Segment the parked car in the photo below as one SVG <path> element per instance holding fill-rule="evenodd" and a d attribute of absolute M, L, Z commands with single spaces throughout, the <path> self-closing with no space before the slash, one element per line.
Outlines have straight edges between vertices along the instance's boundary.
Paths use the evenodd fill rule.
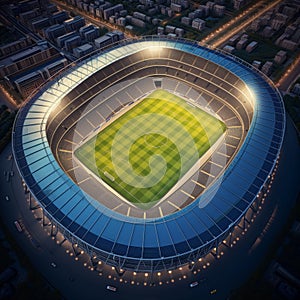
<path fill-rule="evenodd" d="M 212 295 L 216 293 L 217 291 L 218 290 L 214 289 L 210 291 L 211 296 Z"/>
<path fill-rule="evenodd" d="M 193 281 L 195 282 L 190 283 L 190 287 L 192 288 L 198 286 L 199 282 L 198 284 L 198 281 Z"/>
<path fill-rule="evenodd" d="M 13 222 L 15 223 L 14 224 L 16 228 L 20 233 L 21 231 L 22 233 L 23 229 L 20 222 L 17 220 Z"/>
<path fill-rule="evenodd" d="M 115 286 L 107 285 L 106 288 L 107 289 L 111 291 L 116 292 L 117 290 L 117 288 Z"/>

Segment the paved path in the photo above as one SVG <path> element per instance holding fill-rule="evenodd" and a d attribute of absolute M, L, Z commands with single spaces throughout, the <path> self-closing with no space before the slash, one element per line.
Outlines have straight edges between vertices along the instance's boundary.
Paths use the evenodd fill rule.
<path fill-rule="evenodd" d="M 297 57 L 292 63 L 287 70 L 276 84 L 276 86 L 282 91 L 286 91 L 287 93 L 289 89 L 292 84 L 297 80 L 299 76 L 300 66 L 300 55 L 297 56 Z"/>
<path fill-rule="evenodd" d="M 267 4 L 263 3 L 266 1 L 261 1 L 257 2 L 252 6 L 247 9 L 247 10 L 225 24 L 218 28 L 206 38 L 201 41 L 205 43 L 209 44 L 216 48 L 220 47 L 224 43 L 236 34 L 240 33 L 252 22 L 257 19 L 265 13 L 275 7 L 282 0 L 276 0 L 271 3 Z"/>
<path fill-rule="evenodd" d="M 0 84 L 0 105 L 4 104 L 5 105 L 10 109 L 12 110 L 16 110 L 18 107 L 18 106 L 12 98 L 8 93 L 8 92 L 4 90 L 4 89 Z"/>

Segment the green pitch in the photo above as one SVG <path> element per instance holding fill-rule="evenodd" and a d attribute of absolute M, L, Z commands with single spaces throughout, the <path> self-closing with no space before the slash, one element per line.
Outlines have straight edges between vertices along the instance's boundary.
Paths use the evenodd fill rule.
<path fill-rule="evenodd" d="M 156 90 L 129 110 L 103 129 L 75 151 L 76 157 L 89 169 L 127 200 L 144 209 L 150 208 L 170 190 L 217 140 L 226 129 L 224 123 L 202 110 L 188 103 L 181 98 L 164 90 Z"/>

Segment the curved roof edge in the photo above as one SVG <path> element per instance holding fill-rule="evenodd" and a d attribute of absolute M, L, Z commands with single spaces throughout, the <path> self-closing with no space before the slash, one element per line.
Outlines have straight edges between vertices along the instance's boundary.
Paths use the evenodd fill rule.
<path fill-rule="evenodd" d="M 105 251 L 116 249 L 116 245 L 127 245 L 134 248 L 161 248 L 178 246 L 178 254 L 186 253 L 212 242 L 243 216 L 270 175 L 276 163 L 283 141 L 285 129 L 285 112 L 280 93 L 268 78 L 248 64 L 235 57 L 226 55 L 222 51 L 209 49 L 190 41 L 169 39 L 156 37 L 146 37 L 140 40 L 127 40 L 97 56 L 93 56 L 68 70 L 54 82 L 49 82 L 20 109 L 14 125 L 13 134 L 13 150 L 18 168 L 33 195 L 47 212 L 69 232 L 93 247 Z M 141 220 L 117 214 L 111 211 L 80 190 L 60 168 L 53 156 L 46 138 L 45 130 L 48 111 L 58 96 L 62 95 L 67 92 L 60 83 L 68 79 L 68 75 L 73 72 L 79 74 L 79 67 L 83 74 L 80 80 L 90 75 L 91 68 L 88 73 L 83 71 L 92 59 L 99 59 L 100 63 L 102 58 L 115 60 L 114 56 L 108 57 L 114 52 L 120 52 L 120 56 L 124 54 L 124 46 L 133 51 L 139 51 L 143 43 L 150 43 L 157 45 L 176 49 L 204 57 L 229 69 L 244 81 L 252 90 L 256 98 L 255 110 L 251 127 L 241 148 L 226 171 L 219 185 L 215 184 L 191 204 L 180 211 L 162 218 Z M 230 198 L 231 210 L 221 211 L 222 203 L 227 203 Z M 199 204 L 213 196 L 208 205 L 200 208 Z M 135 239 L 134 234 L 141 237 Z M 103 248 L 107 241 L 107 249 Z M 61 202 L 59 197 L 65 197 Z"/>

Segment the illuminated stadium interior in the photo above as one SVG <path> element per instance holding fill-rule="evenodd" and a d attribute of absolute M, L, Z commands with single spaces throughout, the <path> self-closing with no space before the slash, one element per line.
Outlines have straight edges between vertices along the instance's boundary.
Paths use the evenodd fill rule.
<path fill-rule="evenodd" d="M 115 62 L 118 66 L 118 73 L 114 63 L 105 67 L 80 84 L 60 101 L 59 107 L 53 110 L 48 119 L 47 126 L 48 139 L 52 150 L 57 160 L 66 172 L 82 189 L 114 211 L 130 216 L 142 218 L 152 218 L 164 216 L 183 208 L 195 199 L 223 173 L 232 158 L 236 154 L 244 139 L 250 126 L 253 113 L 253 95 L 243 81 L 229 71 L 218 65 L 191 54 L 168 48 L 147 48 Z M 156 205 L 148 207 L 132 205 L 106 186 L 99 184 L 99 180 L 90 174 L 90 170 L 83 167 L 74 156 L 74 149 L 107 122 L 119 117 L 123 108 L 131 108 L 131 105 L 152 92 L 158 89 L 158 87 L 177 95 L 191 104 L 205 110 L 224 122 L 227 128 L 225 136 L 213 147 L 208 152 L 196 166 L 179 182 L 173 190 Z"/>
<path fill-rule="evenodd" d="M 100 128 L 100 132 L 95 131 L 91 138 L 76 149 L 75 156 L 97 176 L 120 194 L 128 201 L 143 209 L 147 209 L 154 205 L 166 195 L 175 184 L 180 187 L 180 180 L 188 176 L 187 171 L 192 170 L 196 163 L 200 165 L 200 160 L 206 152 L 222 135 L 226 128 L 224 124 L 213 116 L 175 95 L 158 88 L 145 98 L 121 108 L 122 116 L 112 122 L 107 122 Z"/>
<path fill-rule="evenodd" d="M 269 181 L 279 156 L 285 129 L 285 113 L 280 95 L 272 83 L 255 69 L 234 57 L 200 46 L 194 42 L 156 37 L 145 37 L 139 40 L 128 40 L 107 51 L 98 53 L 74 65 L 55 81 L 49 83 L 28 101 L 19 112 L 13 133 L 14 152 L 19 170 L 33 196 L 43 209 L 45 215 L 67 239 L 77 244 L 93 257 L 119 268 L 138 271 L 150 271 L 176 268 L 203 256 L 218 246 L 221 242 L 245 216 L 246 212 L 261 199 L 261 195 Z M 196 117 L 200 111 L 216 121 L 206 128 L 206 132 L 219 126 L 222 132 L 214 139 L 207 134 L 207 149 L 194 160 L 189 147 L 200 147 L 195 141 L 206 121 L 199 121 L 200 126 L 190 125 L 192 131 L 173 140 L 179 151 L 180 161 L 192 161 L 171 186 L 152 202 L 150 197 L 151 206 L 134 203 L 112 183 L 123 184 L 130 177 L 127 171 L 122 175 L 123 166 L 117 174 L 107 169 L 108 165 L 121 166 L 124 160 L 112 159 L 99 169 L 96 147 L 98 137 L 102 148 L 108 142 L 113 145 L 117 138 L 108 139 L 103 135 L 114 126 L 124 129 L 129 137 L 128 147 L 133 147 L 139 137 L 153 139 L 159 144 L 177 134 L 168 132 L 169 127 L 184 126 L 164 113 L 152 111 L 162 101 L 166 100 L 167 95 L 174 99 L 180 99 L 180 107 Z M 158 166 L 158 174 L 164 173 L 166 164 L 161 162 L 167 157 L 150 152 L 149 161 L 136 179 L 132 179 L 124 189 L 128 192 L 128 186 L 137 186 L 142 190 L 136 191 L 135 199 L 139 198 L 138 193 L 146 194 L 153 181 L 144 182 L 139 186 L 144 171 Z M 128 130 L 128 122 L 119 123 L 149 96 L 162 91 L 162 95 L 150 107 L 144 106 L 144 111 L 151 109 L 152 119 L 143 113 L 130 118 L 135 120 L 139 119 L 151 126 Z M 84 160 L 76 154 L 90 143 Z M 167 124 L 168 130 L 164 130 L 153 123 Z M 181 144 L 182 139 L 188 147 L 184 148 Z M 113 146 L 106 151 L 113 154 Z M 172 164 L 179 160 L 174 155 Z M 143 156 L 138 164 L 142 164 Z"/>

